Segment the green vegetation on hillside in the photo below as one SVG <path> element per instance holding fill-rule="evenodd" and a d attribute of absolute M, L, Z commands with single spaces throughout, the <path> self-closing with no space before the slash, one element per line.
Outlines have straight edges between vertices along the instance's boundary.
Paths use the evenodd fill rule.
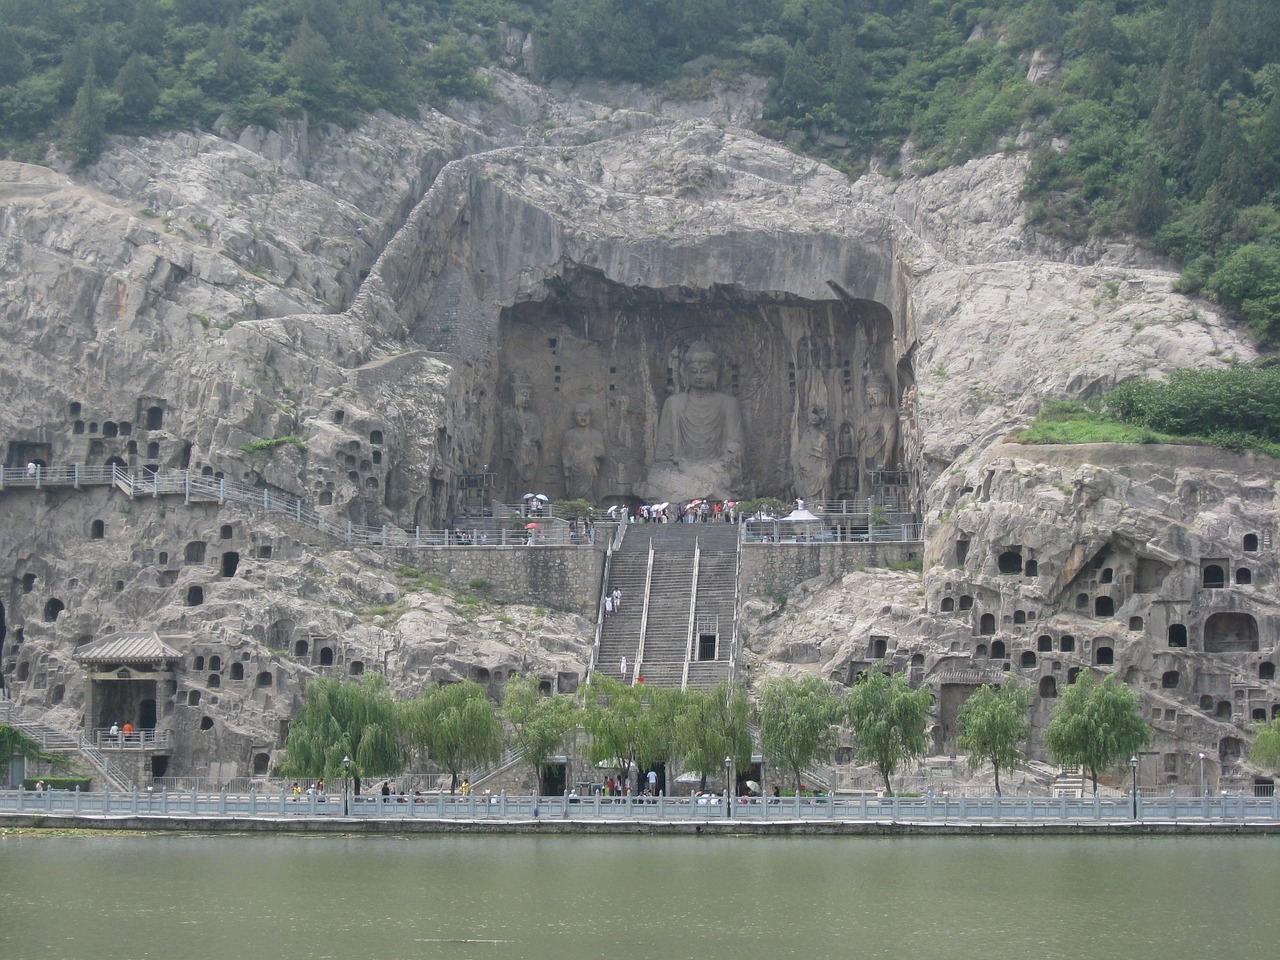
<path fill-rule="evenodd" d="M 536 79 L 592 77 L 668 85 L 673 94 L 697 97 L 709 84 L 752 72 L 769 78 L 769 96 L 761 131 L 856 172 L 874 162 L 894 170 L 909 142 L 916 171 L 935 169 L 1019 143 L 1033 150 L 1025 191 L 1038 227 L 1066 239 L 1132 233 L 1185 265 L 1184 286 L 1233 310 L 1263 343 L 1280 339 L 1280 4 L 1272 0 L 740 0 L 236 0 L 0 0 L 0 144 L 11 157 L 40 158 L 50 137 L 77 163 L 96 157 L 108 132 L 209 124 L 222 115 L 234 126 L 300 114 L 343 122 L 370 108 L 411 111 L 420 102 L 486 91 L 478 66 L 503 59 L 509 26 L 534 32 Z"/>
<path fill-rule="evenodd" d="M 1047 402 L 1034 423 L 1011 438 L 1021 443 L 1182 443 L 1211 445 L 1233 450 L 1253 450 L 1280 458 L 1280 367 L 1242 365 L 1220 370 L 1178 370 L 1167 380 L 1135 380 L 1125 383 L 1091 407 L 1077 401 L 1057 400 Z"/>

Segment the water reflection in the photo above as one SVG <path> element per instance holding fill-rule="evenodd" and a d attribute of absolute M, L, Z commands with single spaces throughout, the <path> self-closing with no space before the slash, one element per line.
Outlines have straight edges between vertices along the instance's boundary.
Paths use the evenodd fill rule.
<path fill-rule="evenodd" d="M 13 837 L 0 842 L 0 956 L 7 958 L 307 958 L 488 958 L 492 960 L 614 956 L 716 958 L 854 956 L 868 960 L 933 955 L 963 960 L 999 957 L 1201 960 L 1209 951 L 1267 955 L 1280 932 L 1273 916 L 1280 883 L 1280 840 L 1253 838 L 782 838 L 352 837 Z"/>

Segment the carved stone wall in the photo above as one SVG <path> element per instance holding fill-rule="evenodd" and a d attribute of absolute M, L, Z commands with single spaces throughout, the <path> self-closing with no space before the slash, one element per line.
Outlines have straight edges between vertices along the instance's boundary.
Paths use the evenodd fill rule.
<path fill-rule="evenodd" d="M 502 413 L 469 469 L 498 464 L 498 487 L 512 497 L 528 492 L 567 496 L 561 439 L 576 426 L 575 407 L 589 407 L 591 428 L 603 433 L 604 456 L 594 488 L 599 502 L 719 497 L 822 495 L 849 499 L 868 496 L 873 471 L 892 467 L 902 459 L 896 405 L 899 371 L 893 353 L 892 317 L 884 305 L 864 300 L 815 301 L 726 288 L 704 290 L 627 288 L 583 271 L 551 298 L 517 304 L 501 313 L 496 378 L 502 386 Z M 666 402 L 692 389 L 684 365 L 693 346 L 718 355 L 718 378 L 708 392 L 732 397 L 742 418 L 741 475 L 699 485 L 683 462 L 676 474 L 654 470 L 664 455 L 660 427 Z M 537 423 L 542 435 L 536 472 L 522 475 L 510 453 L 520 443 L 521 421 Z M 796 473 L 807 466 L 806 475 L 823 477 L 821 489 L 803 490 Z M 528 412 L 517 417 L 517 391 L 528 390 Z M 819 425 L 810 414 L 816 406 L 822 413 Z"/>

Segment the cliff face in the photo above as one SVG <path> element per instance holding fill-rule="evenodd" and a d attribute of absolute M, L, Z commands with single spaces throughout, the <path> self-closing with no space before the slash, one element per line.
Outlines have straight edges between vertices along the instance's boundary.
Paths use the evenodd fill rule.
<path fill-rule="evenodd" d="M 937 741 L 944 748 L 966 684 L 1010 670 L 1037 684 L 1041 720 L 1070 669 L 1096 664 L 1138 682 L 1161 733 L 1159 775 L 1178 775 L 1201 748 L 1234 771 L 1246 721 L 1280 699 L 1263 663 L 1275 663 L 1272 572 L 1273 465 L 1181 450 L 1019 449 L 1000 442 L 1049 396 L 1095 396 L 1121 380 L 1253 355 L 1236 329 L 1171 290 L 1173 275 L 1124 245 L 1064 251 L 1022 227 L 1019 157 L 999 155 L 922 179 L 847 178 L 709 115 L 691 119 L 557 96 L 499 77 L 500 102 L 408 121 L 377 115 L 352 132 L 291 127 L 117 142 L 95 167 L 75 177 L 32 166 L 0 163 L 0 323 L 8 348 L 0 392 L 7 465 L 81 463 L 186 471 L 300 499 L 336 524 L 444 527 L 462 505 L 468 478 L 491 477 L 495 496 L 572 493 L 562 440 L 582 405 L 604 444 L 590 498 L 619 504 L 656 493 L 660 419 L 669 398 L 688 389 L 684 363 L 699 340 L 718 352 L 717 391 L 733 397 L 745 428 L 737 469 L 712 478 L 733 493 L 795 495 L 806 416 L 819 406 L 826 443 L 808 474 L 826 496 L 866 497 L 874 468 L 904 465 L 902 490 L 929 518 L 924 575 L 859 574 L 815 588 L 783 618 L 753 607 L 751 675 L 806 668 L 846 681 L 881 649 L 942 692 Z M 270 765 L 303 682 L 316 671 L 381 665 L 401 693 L 429 679 L 533 673 L 564 690 L 586 672 L 591 625 L 573 616 L 517 608 L 485 614 L 364 553 L 247 509 L 88 490 L 6 491 L 0 557 L 12 574 L 4 601 L 0 670 L 11 698 L 64 724 L 88 723 L 76 642 L 124 628 L 190 635 L 192 660 L 156 706 L 182 743 L 169 773 L 243 773 Z M 271 673 L 271 684 L 227 691 L 221 673 L 235 659 L 248 679 Z M 750 104 L 724 97 L 725 117 L 751 114 Z M 1206 588 L 1205 569 L 1217 565 L 1227 584 Z M 1186 626 L 1187 647 L 1169 646 L 1172 626 Z"/>

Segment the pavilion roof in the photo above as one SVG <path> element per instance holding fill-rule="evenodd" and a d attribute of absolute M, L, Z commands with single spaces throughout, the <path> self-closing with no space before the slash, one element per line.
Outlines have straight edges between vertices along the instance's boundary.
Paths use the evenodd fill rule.
<path fill-rule="evenodd" d="M 179 659 L 183 656 L 181 650 L 165 641 L 184 642 L 189 638 L 172 636 L 162 639 L 155 631 L 144 631 L 112 634 L 94 641 L 78 649 L 72 656 L 76 661 L 89 664 L 120 663 L 160 663 Z"/>

